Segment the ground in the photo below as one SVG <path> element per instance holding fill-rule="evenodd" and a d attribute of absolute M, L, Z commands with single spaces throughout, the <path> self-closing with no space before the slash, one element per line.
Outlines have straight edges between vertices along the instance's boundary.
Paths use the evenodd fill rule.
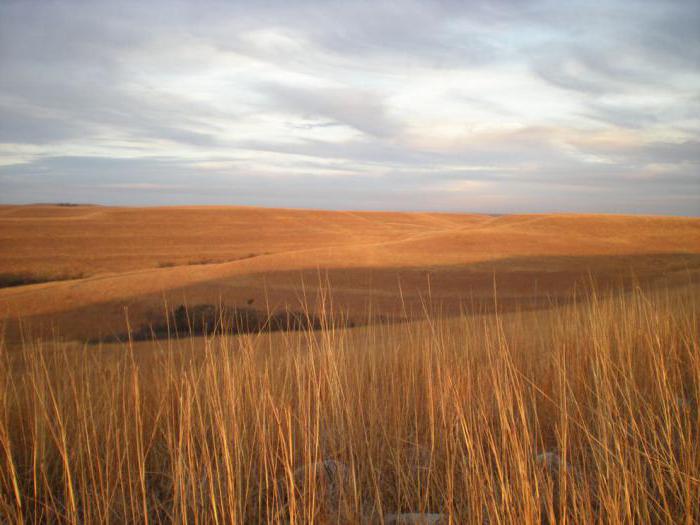
<path fill-rule="evenodd" d="M 127 316 L 133 328 L 152 322 L 167 308 L 181 304 L 223 304 L 267 311 L 285 306 L 298 310 L 303 302 L 318 310 L 316 299 L 319 284 L 331 288 L 334 308 L 359 323 L 373 316 L 400 318 L 415 315 L 426 301 L 450 313 L 472 308 L 483 309 L 492 304 L 495 288 L 502 306 L 531 308 L 569 299 L 573 288 L 592 280 L 605 288 L 633 285 L 639 282 L 671 286 L 698 282 L 700 275 L 700 218 L 604 215 L 502 215 L 325 211 L 236 207 L 183 207 L 135 208 L 35 205 L 0 207 L 0 274 L 6 284 L 17 279 L 35 283 L 0 288 L 0 313 L 9 341 L 20 338 L 20 323 L 33 333 L 57 332 L 65 338 L 83 340 L 115 337 L 125 332 Z"/>

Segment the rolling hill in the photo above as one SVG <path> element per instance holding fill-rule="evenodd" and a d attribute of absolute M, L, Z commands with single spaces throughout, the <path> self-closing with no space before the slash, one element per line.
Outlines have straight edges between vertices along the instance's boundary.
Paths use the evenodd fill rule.
<path fill-rule="evenodd" d="M 70 339 L 95 339 L 124 333 L 126 312 L 133 327 L 154 321 L 171 304 L 218 304 L 266 310 L 284 307 L 299 308 L 302 301 L 314 308 L 318 285 L 330 287 L 335 308 L 360 321 L 367 318 L 370 304 L 375 315 L 403 318 L 419 311 L 426 298 L 448 312 L 491 303 L 495 286 L 503 307 L 534 307 L 570 297 L 573 286 L 592 280 L 604 287 L 626 286 L 638 282 L 672 285 L 697 282 L 700 275 L 700 218 L 599 215 L 489 215 L 328 211 L 227 207 L 116 208 L 110 206 L 0 206 L 0 275 L 6 284 L 22 284 L 0 288 L 0 319 L 4 320 L 9 341 L 19 338 L 19 322 L 34 332 L 53 330 Z"/>

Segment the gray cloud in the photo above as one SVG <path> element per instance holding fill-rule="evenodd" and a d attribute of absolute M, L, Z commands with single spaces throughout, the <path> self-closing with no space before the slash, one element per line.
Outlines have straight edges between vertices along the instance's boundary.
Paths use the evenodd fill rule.
<path fill-rule="evenodd" d="M 576 2 L 565 5 L 553 0 L 357 2 L 330 3 L 313 0 L 256 3 L 215 1 L 95 2 L 71 1 L 39 2 L 10 0 L 0 3 L 0 193 L 2 201 L 69 200 L 122 203 L 203 202 L 345 207 L 458 209 L 507 212 L 545 210 L 557 206 L 579 210 L 698 214 L 700 167 L 700 4 L 691 0 Z M 516 89 L 500 92 L 509 83 L 523 82 L 522 99 Z M 557 110 L 540 117 L 530 106 L 547 110 L 549 101 Z M 496 78 L 481 91 L 472 86 Z"/>
<path fill-rule="evenodd" d="M 35 115 L 30 111 L 25 111 L 6 105 L 0 104 L 0 143 L 20 143 L 45 144 L 69 138 L 80 136 L 80 127 L 76 124 L 54 116 L 43 116 Z"/>
<path fill-rule="evenodd" d="M 399 129 L 399 124 L 389 116 L 381 98 L 377 94 L 367 90 L 339 89 L 335 88 L 321 89 L 303 89 L 280 85 L 261 85 L 259 89 L 269 97 L 272 107 L 284 112 L 296 114 L 306 119 L 311 118 L 332 119 L 335 123 L 343 124 L 375 137 L 386 137 L 394 135 Z"/>

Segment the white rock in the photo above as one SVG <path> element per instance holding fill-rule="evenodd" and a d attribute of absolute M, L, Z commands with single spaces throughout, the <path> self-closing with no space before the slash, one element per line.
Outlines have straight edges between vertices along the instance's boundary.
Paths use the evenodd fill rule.
<path fill-rule="evenodd" d="M 569 466 L 561 460 L 560 456 L 555 452 L 547 451 L 537 455 L 535 459 L 535 464 L 540 467 L 554 474 L 558 473 L 561 470 L 565 470 L 569 469 Z"/>
<path fill-rule="evenodd" d="M 397 514 L 387 514 L 384 518 L 384 523 L 387 525 L 446 525 L 448 521 L 446 517 L 442 514 L 436 513 L 401 513 Z"/>

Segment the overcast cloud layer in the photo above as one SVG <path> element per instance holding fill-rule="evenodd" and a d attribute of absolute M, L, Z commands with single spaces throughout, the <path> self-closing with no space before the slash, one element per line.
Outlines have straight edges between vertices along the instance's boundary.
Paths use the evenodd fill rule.
<path fill-rule="evenodd" d="M 0 203 L 71 201 L 110 204 L 235 204 L 355 209 L 401 209 L 491 212 L 577 211 L 700 215 L 700 3 L 696 1 L 398 1 L 138 2 L 0 1 Z"/>

